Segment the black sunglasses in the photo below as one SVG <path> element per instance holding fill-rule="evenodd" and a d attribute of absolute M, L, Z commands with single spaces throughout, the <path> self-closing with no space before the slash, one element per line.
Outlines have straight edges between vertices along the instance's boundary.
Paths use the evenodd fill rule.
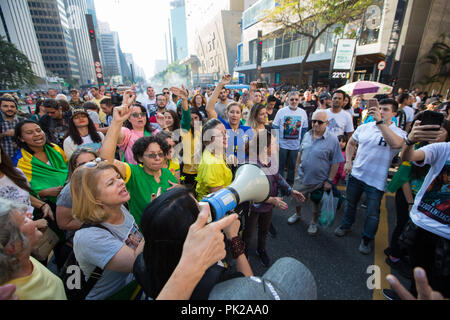
<path fill-rule="evenodd" d="M 324 124 L 326 122 L 319 120 L 312 120 L 312 124 L 317 123 L 320 125 Z"/>

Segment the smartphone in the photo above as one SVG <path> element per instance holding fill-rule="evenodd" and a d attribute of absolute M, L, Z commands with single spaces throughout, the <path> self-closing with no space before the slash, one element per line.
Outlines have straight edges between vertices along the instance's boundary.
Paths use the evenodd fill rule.
<path fill-rule="evenodd" d="M 267 83 L 265 82 L 257 82 L 257 89 L 266 88 L 267 88 Z"/>
<path fill-rule="evenodd" d="M 368 109 L 375 107 L 376 109 L 378 106 L 378 100 L 374 98 L 370 98 L 372 99 L 369 99 L 367 105 Z"/>
<path fill-rule="evenodd" d="M 421 121 L 421 125 L 437 125 L 442 126 L 442 125 L 444 121 L 444 115 L 441 113 L 433 111 L 427 110 L 423 112 L 422 120 Z M 430 130 L 435 131 L 439 131 L 440 129 L 441 128 L 437 128 L 435 129 L 427 129 Z"/>

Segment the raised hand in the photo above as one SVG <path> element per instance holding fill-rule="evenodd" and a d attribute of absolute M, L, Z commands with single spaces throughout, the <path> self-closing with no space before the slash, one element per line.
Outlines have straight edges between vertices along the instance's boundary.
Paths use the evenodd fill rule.
<path fill-rule="evenodd" d="M 134 90 L 127 90 L 123 95 L 123 97 L 122 106 L 126 106 L 129 107 L 134 104 L 134 103 L 136 99 L 136 92 L 135 94 Z"/>
<path fill-rule="evenodd" d="M 183 100 L 187 100 L 188 98 L 188 94 L 184 86 L 182 84 L 181 88 L 173 87 L 170 88 L 170 91 L 174 94 L 181 98 Z"/>
<path fill-rule="evenodd" d="M 441 131 L 437 131 L 436 129 L 440 129 L 440 125 L 421 125 L 421 121 L 417 120 L 414 124 L 411 131 L 408 136 L 408 139 L 413 142 L 434 142 L 438 141 L 440 136 L 442 133 Z"/>
<path fill-rule="evenodd" d="M 219 84 L 220 85 L 224 86 L 230 83 L 231 81 L 231 75 L 229 74 L 225 75 L 224 75 L 220 81 Z"/>
<path fill-rule="evenodd" d="M 129 119 L 129 118 L 131 114 L 132 110 L 128 105 L 124 104 L 122 106 L 114 108 L 113 111 L 113 121 L 119 122 L 122 123 Z"/>

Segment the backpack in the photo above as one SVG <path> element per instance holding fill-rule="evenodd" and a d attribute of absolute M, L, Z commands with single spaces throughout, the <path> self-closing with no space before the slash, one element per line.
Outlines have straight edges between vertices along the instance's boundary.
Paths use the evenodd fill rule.
<path fill-rule="evenodd" d="M 72 251 L 61 269 L 60 274 L 60 278 L 62 279 L 66 295 L 68 300 L 72 300 L 77 301 L 85 300 L 86 297 L 95 285 L 101 278 L 103 271 L 100 267 L 96 267 L 92 273 L 87 281 L 85 275 L 81 269 L 77 260 L 76 259 L 73 248 Z M 83 224 L 79 230 L 94 227 L 104 229 L 110 232 L 107 228 L 99 224 L 97 225 L 93 225 Z"/>

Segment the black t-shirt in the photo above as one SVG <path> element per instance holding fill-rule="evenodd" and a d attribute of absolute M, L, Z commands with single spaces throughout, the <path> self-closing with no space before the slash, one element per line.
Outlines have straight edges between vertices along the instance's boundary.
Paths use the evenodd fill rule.
<path fill-rule="evenodd" d="M 312 127 L 312 116 L 314 112 L 315 112 L 318 106 L 317 102 L 313 100 L 309 101 L 304 101 L 301 103 L 299 107 L 305 110 L 306 113 L 308 117 L 308 126 L 310 130 Z"/>
<path fill-rule="evenodd" d="M 268 119 L 269 121 L 273 121 L 274 120 L 276 115 L 279 110 L 279 108 L 275 107 L 274 108 L 272 112 L 272 114 L 267 113 L 268 115 Z"/>

